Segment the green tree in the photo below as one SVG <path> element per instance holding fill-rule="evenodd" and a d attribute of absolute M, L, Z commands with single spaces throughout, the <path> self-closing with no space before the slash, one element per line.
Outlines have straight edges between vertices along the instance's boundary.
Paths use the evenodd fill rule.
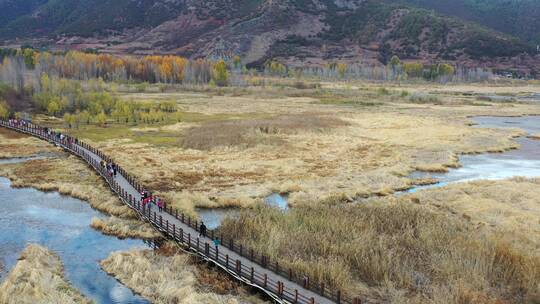
<path fill-rule="evenodd" d="M 286 76 L 287 72 L 287 70 L 286 66 L 279 62 L 272 60 L 267 64 L 266 69 L 269 70 L 270 74 L 276 76 Z"/>
<path fill-rule="evenodd" d="M 345 74 L 347 70 L 347 65 L 344 63 L 338 63 L 337 66 L 337 70 L 340 77 L 340 78 L 344 78 L 345 76 Z"/>
<path fill-rule="evenodd" d="M 241 57 L 237 55 L 233 57 L 233 64 L 235 69 L 240 70 L 242 67 Z"/>
<path fill-rule="evenodd" d="M 96 124 L 97 123 L 101 126 L 105 126 L 107 121 L 107 117 L 105 113 L 103 112 L 102 112 L 97 115 L 96 115 L 94 120 L 95 120 Z"/>
<path fill-rule="evenodd" d="M 442 76 L 450 76 L 455 74 L 455 69 L 452 65 L 444 63 L 443 64 L 439 64 L 439 75 Z"/>
<path fill-rule="evenodd" d="M 40 79 L 40 83 L 42 92 L 51 92 L 52 90 L 51 80 L 50 80 L 49 76 L 45 73 L 43 73 Z"/>
<path fill-rule="evenodd" d="M 60 107 L 59 103 L 55 100 L 54 100 L 50 102 L 49 103 L 47 107 L 47 111 L 49 115 L 51 115 L 56 116 L 60 111 Z"/>
<path fill-rule="evenodd" d="M 71 129 L 74 125 L 75 127 L 76 121 L 76 116 L 68 113 L 65 113 L 63 117 L 64 121 L 68 126 Z"/>
<path fill-rule="evenodd" d="M 214 82 L 217 86 L 227 86 L 228 84 L 228 79 L 229 77 L 226 63 L 222 60 L 220 61 L 214 65 L 213 69 L 212 78 Z"/>
<path fill-rule="evenodd" d="M 408 77 L 417 78 L 421 78 L 423 75 L 424 67 L 422 63 L 420 62 L 412 62 L 410 63 L 404 63 L 403 65 L 403 69 L 405 73 L 406 73 Z"/>
<path fill-rule="evenodd" d="M 76 116 L 78 116 L 77 119 L 79 122 L 79 123 L 83 123 L 88 124 L 90 123 L 90 117 L 91 117 L 88 111 L 82 111 Z"/>
<path fill-rule="evenodd" d="M 3 119 L 8 119 L 10 114 L 10 111 L 8 106 L 6 102 L 2 100 L 0 100 L 0 118 Z"/>
<path fill-rule="evenodd" d="M 401 60 L 395 54 L 391 59 L 388 65 L 389 65 L 391 72 L 391 79 L 396 80 L 397 80 L 401 79 L 402 69 Z"/>
<path fill-rule="evenodd" d="M 392 56 L 390 61 L 389 63 L 391 67 L 396 67 L 400 65 L 401 65 L 401 61 L 398 56 L 394 55 L 395 56 Z"/>

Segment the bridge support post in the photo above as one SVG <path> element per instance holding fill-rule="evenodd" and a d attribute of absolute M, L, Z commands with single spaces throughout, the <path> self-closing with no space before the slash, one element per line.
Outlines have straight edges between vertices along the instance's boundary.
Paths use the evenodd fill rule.
<path fill-rule="evenodd" d="M 295 293 L 295 297 L 294 302 L 295 304 L 298 303 L 298 291 L 296 288 Z"/>
<path fill-rule="evenodd" d="M 305 278 L 304 276 L 303 283 L 303 288 L 308 289 L 309 289 L 309 278 L 307 275 Z"/>
<path fill-rule="evenodd" d="M 254 281 L 254 267 L 251 267 L 250 278 L 250 282 L 253 283 Z"/>
<path fill-rule="evenodd" d="M 205 243 L 205 255 L 209 256 L 209 244 L 207 243 Z"/>
<path fill-rule="evenodd" d="M 226 258 L 226 269 L 229 269 L 229 256 L 227 253 Z"/>
<path fill-rule="evenodd" d="M 236 262 L 236 271 L 241 277 L 241 262 L 242 261 L 238 260 Z"/>
<path fill-rule="evenodd" d="M 336 300 L 337 304 L 341 304 L 341 292 L 339 289 L 336 294 Z"/>

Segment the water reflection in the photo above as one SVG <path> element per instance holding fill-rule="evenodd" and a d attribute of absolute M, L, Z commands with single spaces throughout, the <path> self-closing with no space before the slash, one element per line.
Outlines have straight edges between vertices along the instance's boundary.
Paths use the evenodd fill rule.
<path fill-rule="evenodd" d="M 212 230 L 218 228 L 224 220 L 228 217 L 233 219 L 238 218 L 240 213 L 240 209 L 236 208 L 216 209 L 209 209 L 197 208 L 196 211 L 200 219 L 204 222 L 208 229 Z M 272 207 L 278 208 L 285 211 L 289 209 L 288 203 L 287 199 L 288 199 L 287 195 L 283 195 L 275 193 L 265 198 L 265 204 Z"/>
<path fill-rule="evenodd" d="M 437 173 L 415 172 L 409 176 L 414 179 L 434 178 L 439 181 L 437 184 L 415 187 L 405 192 L 411 193 L 423 189 L 442 187 L 450 183 L 461 182 L 465 182 L 477 180 L 501 180 L 519 176 L 531 178 L 540 176 L 540 141 L 526 138 L 519 138 L 515 140 L 522 146 L 519 149 L 511 150 L 504 153 L 493 153 L 474 155 L 464 155 L 460 156 L 460 161 L 461 167 L 456 169 L 452 169 L 447 173 Z M 519 128 L 530 134 L 540 133 L 540 116 L 527 116 L 525 117 L 477 117 L 474 120 L 478 127 L 499 128 Z"/>
<path fill-rule="evenodd" d="M 236 218 L 239 216 L 240 210 L 235 208 L 219 209 L 204 209 L 200 208 L 195 210 L 196 211 L 200 219 L 204 222 L 208 229 L 212 230 L 218 228 L 221 224 L 226 218 Z"/>
<path fill-rule="evenodd" d="M 105 217 L 93 209 L 85 202 L 55 193 L 46 193 L 33 189 L 16 189 L 11 187 L 8 179 L 0 177 L 0 261 L 6 268 L 0 271 L 0 279 L 4 279 L 10 270 L 16 263 L 21 252 L 30 243 L 36 243 L 44 246 L 58 253 L 64 265 L 66 278 L 85 295 L 98 303 L 135 304 L 148 302 L 102 271 L 98 263 L 109 256 L 112 251 L 124 251 L 133 248 L 148 248 L 141 240 L 120 240 L 114 237 L 106 236 L 90 228 L 89 225 L 93 217 Z"/>
<path fill-rule="evenodd" d="M 265 204 L 269 206 L 278 208 L 282 210 L 287 210 L 289 209 L 288 202 L 288 197 L 289 196 L 276 193 L 274 193 L 266 198 L 265 200 Z"/>

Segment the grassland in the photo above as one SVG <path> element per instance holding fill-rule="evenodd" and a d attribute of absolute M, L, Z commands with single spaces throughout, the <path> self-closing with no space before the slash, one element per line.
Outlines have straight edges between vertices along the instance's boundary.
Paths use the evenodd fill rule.
<path fill-rule="evenodd" d="M 460 216 L 470 222 L 473 226 L 497 232 L 516 248 L 540 257 L 540 204 L 538 200 L 540 193 L 539 189 L 540 179 L 517 178 L 507 180 L 497 181 L 480 181 L 452 184 L 444 188 L 421 191 L 405 196 L 404 199 L 410 199 L 420 205 Z"/>
<path fill-rule="evenodd" d="M 511 181 L 462 185 L 462 194 L 443 189 L 398 199 L 387 197 L 360 204 L 350 204 L 359 198 L 388 195 L 411 186 L 414 181 L 406 177 L 414 170 L 442 172 L 459 165 L 457 155 L 464 153 L 499 152 L 518 147 L 512 138 L 524 134 L 519 130 L 497 130 L 472 128 L 470 117 L 476 115 L 503 115 L 514 116 L 540 113 L 540 107 L 533 104 L 479 100 L 480 95 L 496 93 L 507 96 L 525 95 L 535 91 L 535 86 L 467 86 L 407 85 L 382 87 L 376 84 L 322 84 L 322 88 L 302 90 L 283 88 L 249 89 L 238 91 L 183 93 L 169 93 L 165 98 L 175 100 L 182 111 L 221 118 L 201 121 L 182 121 L 167 125 L 132 127 L 141 134 L 176 134 L 176 144 L 158 146 L 139 140 L 113 138 L 96 142 L 123 163 L 133 171 L 149 186 L 162 192 L 174 206 L 193 213 L 193 207 L 252 207 L 237 220 L 225 223 L 221 230 L 234 236 L 244 244 L 280 261 L 281 265 L 308 274 L 314 279 L 377 303 L 526 303 L 538 301 L 540 276 L 538 246 L 537 202 L 534 198 L 534 181 Z M 261 198 L 273 192 L 288 193 L 292 211 L 285 213 L 260 206 Z M 137 94 L 135 99 L 160 100 L 156 94 Z M 469 206 L 483 199 L 476 209 Z M 528 189 L 530 194 L 515 200 Z M 509 188 L 512 194 L 502 195 Z"/>
<path fill-rule="evenodd" d="M 90 226 L 95 229 L 107 235 L 115 236 L 122 239 L 125 238 L 135 238 L 152 240 L 161 238 L 162 234 L 146 223 L 138 219 L 123 219 L 113 216 L 105 219 L 93 218 Z"/>
<path fill-rule="evenodd" d="M 517 147 L 512 140 L 520 131 L 502 131 L 471 128 L 469 117 L 473 115 L 519 115 L 540 113 L 540 109 L 534 105 L 518 103 L 479 102 L 476 97 L 484 93 L 485 88 L 480 86 L 394 85 L 386 87 L 372 83 L 330 84 L 323 83 L 321 88 L 299 89 L 283 86 L 214 89 L 201 87 L 197 90 L 160 93 L 118 93 L 122 98 L 136 102 L 176 101 L 180 119 L 157 124 L 121 125 L 111 122 L 106 128 L 90 125 L 68 131 L 90 141 L 111 155 L 124 167 L 139 177 L 149 187 L 158 191 L 179 209 L 194 215 L 194 207 L 251 207 L 257 205 L 266 195 L 277 192 L 290 194 L 290 204 L 295 206 L 325 203 L 341 203 L 372 195 L 385 195 L 411 186 L 412 181 L 406 177 L 413 170 L 444 171 L 457 166 L 457 154 L 499 151 Z M 502 90 L 516 95 L 534 91 L 534 87 L 519 87 L 505 86 Z"/>
<path fill-rule="evenodd" d="M 280 261 L 280 265 L 308 274 L 311 278 L 376 303 L 535 303 L 540 301 L 540 277 L 538 181 L 525 179 L 463 184 L 401 196 L 391 196 L 395 191 L 408 188 L 418 183 L 407 176 L 415 170 L 441 172 L 459 166 L 458 155 L 465 153 L 499 152 L 518 147 L 513 138 L 525 134 L 521 131 L 474 128 L 470 117 L 477 115 L 515 116 L 540 113 L 540 104 L 516 102 L 518 97 L 538 91 L 538 84 L 433 85 L 424 84 L 330 83 L 324 83 L 301 90 L 288 86 L 234 88 L 189 88 L 163 93 L 118 93 L 122 98 L 136 102 L 175 100 L 181 118 L 154 124 L 125 125 L 110 121 L 106 127 L 91 125 L 68 130 L 98 146 L 151 189 L 156 190 L 174 207 L 195 216 L 195 207 L 210 208 L 241 207 L 245 209 L 239 219 L 226 222 L 221 229 L 244 244 Z M 159 302 L 181 296 L 162 283 L 163 278 L 148 269 L 149 260 L 161 263 L 166 259 L 146 252 L 114 254 L 102 266 L 130 287 L 143 288 L 138 280 L 144 274 L 152 277 L 152 285 L 140 293 L 154 293 Z M 261 199 L 274 192 L 289 194 L 289 203 L 293 208 L 287 213 L 262 206 Z M 179 289 L 193 293 L 192 301 L 207 300 L 193 286 L 178 279 Z M 37 120 L 56 127 L 66 127 L 59 121 L 40 116 Z M 480 97 L 494 93 L 515 98 L 510 101 Z"/>
<path fill-rule="evenodd" d="M 473 224 L 463 217 L 444 211 L 436 211 L 405 201 L 375 200 L 367 203 L 345 206 L 321 206 L 314 208 L 296 208 L 287 213 L 266 207 L 244 212 L 237 221 L 225 221 L 221 231 L 233 236 L 243 244 L 266 254 L 281 265 L 307 274 L 313 279 L 355 295 L 360 295 L 362 299 L 376 303 L 535 303 L 540 295 L 540 254 L 532 243 L 513 245 L 521 241 L 511 237 L 518 235 L 526 239 L 528 230 L 522 231 L 487 228 Z M 535 238 L 537 246 L 538 233 L 527 237 Z M 444 205 L 444 200 L 437 203 Z"/>
<path fill-rule="evenodd" d="M 177 303 L 201 304 L 222 303 L 235 304 L 252 303 L 265 303 L 257 297 L 248 295 L 237 283 L 233 283 L 229 279 L 212 275 L 205 272 L 197 266 L 189 255 L 178 252 L 175 245 L 169 243 L 158 251 L 144 250 L 114 253 L 106 259 L 101 262 L 102 268 L 107 272 L 113 275 L 123 283 L 153 302 L 158 304 Z"/>
<path fill-rule="evenodd" d="M 30 244 L 22 253 L 17 263 L 3 283 L 0 286 L 0 303 L 11 304 L 30 304 L 39 303 L 62 304 L 81 304 L 92 303 L 71 286 L 69 282 L 64 279 L 63 272 L 63 266 L 59 257 L 45 248 L 41 246 Z"/>
<path fill-rule="evenodd" d="M 94 208 L 115 217 L 105 220 L 95 221 L 94 227 L 108 234 L 114 234 L 120 237 L 132 237 L 149 238 L 157 235 L 150 225 L 136 222 L 136 216 L 134 212 L 120 201 L 109 189 L 99 176 L 83 162 L 77 158 L 68 154 L 48 143 L 34 138 L 23 136 L 11 131 L 2 130 L 0 134 L 0 150 L 7 157 L 32 156 L 41 153 L 46 153 L 52 157 L 31 160 L 20 163 L 0 165 L 0 175 L 10 179 L 13 187 L 30 187 L 45 191 L 54 191 L 86 201 Z"/>

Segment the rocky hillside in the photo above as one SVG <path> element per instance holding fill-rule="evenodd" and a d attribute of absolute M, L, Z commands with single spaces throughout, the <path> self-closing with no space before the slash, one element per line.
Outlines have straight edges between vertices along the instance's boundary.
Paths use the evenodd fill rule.
<path fill-rule="evenodd" d="M 502 33 L 505 27 L 490 27 L 490 20 L 472 17 L 479 16 L 488 0 L 382 0 L 127 0 L 0 0 L 0 38 L 7 44 L 27 43 L 64 48 L 90 48 L 121 53 L 173 53 L 193 57 L 228 57 L 240 54 L 246 64 L 258 65 L 273 57 L 293 63 L 317 63 L 330 60 L 377 62 L 385 63 L 394 53 L 403 59 L 428 60 L 444 60 L 464 62 L 507 62 L 510 56 L 515 64 L 526 66 L 536 59 L 535 32 L 540 30 L 531 28 L 527 35 L 517 35 L 523 32 L 510 30 Z M 505 3 L 532 2 L 532 0 L 494 0 L 500 7 L 490 10 L 496 19 Z M 478 12 L 470 15 L 462 13 L 472 1 L 476 3 Z M 510 14 L 522 14 L 517 9 Z"/>
<path fill-rule="evenodd" d="M 440 13 L 478 23 L 496 30 L 513 35 L 533 44 L 540 44 L 540 1 L 534 0 L 428 0 L 405 0 L 404 3 L 435 10 Z"/>

